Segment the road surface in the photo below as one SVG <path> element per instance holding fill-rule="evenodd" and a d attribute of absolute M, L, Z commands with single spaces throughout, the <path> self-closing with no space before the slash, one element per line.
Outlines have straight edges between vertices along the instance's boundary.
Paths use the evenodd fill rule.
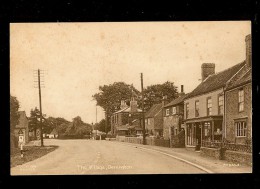
<path fill-rule="evenodd" d="M 108 141 L 102 140 L 103 141 L 95 140 L 65 140 L 49 139 L 44 141 L 45 145 L 59 145 L 58 149 L 40 158 L 22 165 L 15 167 L 11 169 L 11 175 L 64 175 L 87 174 L 87 175 L 98 174 L 162 174 L 205 173 L 203 170 L 189 164 L 160 153 L 153 151 L 142 149 L 127 145 L 124 143 Z"/>

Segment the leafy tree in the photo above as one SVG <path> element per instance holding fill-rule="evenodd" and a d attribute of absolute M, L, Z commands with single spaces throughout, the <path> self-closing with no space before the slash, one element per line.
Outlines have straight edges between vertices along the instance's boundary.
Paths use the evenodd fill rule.
<path fill-rule="evenodd" d="M 168 81 L 162 84 L 151 85 L 144 89 L 144 108 L 146 111 L 150 109 L 151 108 L 153 104 L 161 103 L 164 96 L 168 97 L 167 98 L 168 103 L 169 102 L 178 97 L 177 87 L 175 86 L 173 82 L 170 82 Z"/>
<path fill-rule="evenodd" d="M 58 125 L 57 124 L 56 129 L 59 135 L 63 135 L 66 131 L 69 126 L 69 123 L 63 123 Z"/>
<path fill-rule="evenodd" d="M 132 95 L 132 93 L 135 93 L 137 96 L 140 95 L 140 92 L 131 85 L 129 85 L 123 82 L 115 82 L 115 83 L 108 85 L 100 86 L 99 88 L 100 92 L 93 95 L 93 99 L 96 100 L 98 106 L 102 107 L 108 114 L 109 117 L 113 112 L 114 112 L 120 109 L 121 100 L 126 100 L 126 102 L 129 106 L 130 99 Z"/>
<path fill-rule="evenodd" d="M 80 136 L 88 134 L 91 132 L 91 125 L 89 124 L 84 123 L 81 118 L 82 117 L 78 116 L 74 118 L 73 119 L 72 123 L 69 124 L 66 130 L 65 134 L 68 135 L 76 135 Z"/>
<path fill-rule="evenodd" d="M 15 126 L 19 123 L 19 115 L 18 111 L 19 107 L 19 102 L 16 97 L 12 96 L 10 96 L 10 137 L 11 141 L 10 139 L 11 153 L 12 153 L 16 145 L 14 133 Z"/>
<path fill-rule="evenodd" d="M 40 120 L 39 122 L 40 116 L 40 110 L 35 107 L 35 109 L 31 109 L 30 113 L 29 122 L 29 131 L 34 131 L 34 136 L 36 136 L 36 132 L 37 130 L 40 126 Z"/>
<path fill-rule="evenodd" d="M 19 115 L 18 111 L 19 107 L 19 102 L 16 97 L 12 96 L 10 96 L 10 120 L 11 132 L 13 132 L 15 128 L 15 126 L 19 124 Z"/>
<path fill-rule="evenodd" d="M 97 125 L 97 129 L 100 131 L 105 132 L 106 122 L 105 118 L 104 120 L 103 118 Z M 107 129 L 108 129 L 108 128 L 107 127 Z"/>

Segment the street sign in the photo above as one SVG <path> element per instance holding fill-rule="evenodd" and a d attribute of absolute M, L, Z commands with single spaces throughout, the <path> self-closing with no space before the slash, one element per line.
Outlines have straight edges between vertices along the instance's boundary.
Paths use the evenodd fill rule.
<path fill-rule="evenodd" d="M 18 131 L 18 135 L 23 135 L 23 131 L 21 129 Z"/>
<path fill-rule="evenodd" d="M 24 141 L 24 136 L 19 136 L 19 143 L 23 143 Z"/>

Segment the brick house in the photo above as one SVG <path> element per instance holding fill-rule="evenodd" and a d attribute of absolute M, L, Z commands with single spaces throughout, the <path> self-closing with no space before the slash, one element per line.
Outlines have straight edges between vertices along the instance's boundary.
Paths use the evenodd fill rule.
<path fill-rule="evenodd" d="M 187 94 L 184 94 L 183 89 L 183 85 L 181 91 L 182 91 L 180 96 L 164 106 L 163 109 L 163 135 L 164 139 L 170 139 L 171 146 L 174 147 L 184 147 L 185 143 L 185 137 L 183 124 L 184 118 L 184 100 L 187 96 Z"/>
<path fill-rule="evenodd" d="M 225 89 L 225 102 L 224 133 L 224 138 L 229 141 L 233 143 L 237 143 L 244 144 L 247 142 L 251 143 L 252 131 L 252 77 L 251 54 L 251 34 L 246 37 L 246 63 L 244 67 L 229 81 Z"/>
<path fill-rule="evenodd" d="M 18 112 L 19 114 L 19 121 L 18 125 L 16 125 L 14 132 L 15 137 L 17 138 L 17 142 L 19 137 L 19 132 L 21 132 L 21 130 L 23 134 L 22 134 L 24 138 L 24 144 L 29 142 L 29 127 L 28 129 L 29 124 L 28 117 L 27 119 L 26 112 L 24 111 L 20 111 Z"/>
<path fill-rule="evenodd" d="M 224 89 L 228 81 L 232 78 L 242 69 L 245 64 L 245 61 L 235 65 L 223 71 L 215 73 L 215 64 L 211 63 L 206 63 L 202 64 L 201 69 L 202 82 L 192 91 L 184 101 L 185 134 L 185 141 L 186 147 L 196 147 L 199 149 L 203 141 L 221 141 L 222 139 L 223 122 L 224 108 Z"/>
<path fill-rule="evenodd" d="M 135 97 L 131 97 L 130 106 L 128 106 L 124 100 L 121 100 L 120 110 L 112 114 L 111 119 L 111 134 L 116 135 L 123 136 L 133 134 L 135 134 L 141 130 L 142 126 L 140 119 L 142 118 L 142 110 L 138 109 L 137 106 L 137 102 L 135 99 Z"/>
<path fill-rule="evenodd" d="M 154 104 L 145 115 L 145 127 L 146 131 L 149 135 L 158 136 L 162 136 L 163 130 L 163 106 L 164 104 L 162 103 L 158 103 L 160 104 Z"/>

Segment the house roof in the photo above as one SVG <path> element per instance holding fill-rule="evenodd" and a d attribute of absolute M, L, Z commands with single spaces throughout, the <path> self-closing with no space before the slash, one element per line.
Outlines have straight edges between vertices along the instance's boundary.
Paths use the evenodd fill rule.
<path fill-rule="evenodd" d="M 227 69 L 217 73 L 213 74 L 208 77 L 191 92 L 187 98 L 189 98 L 203 94 L 225 87 L 226 83 L 245 65 L 245 61 L 242 61 L 244 62 L 235 65 Z"/>
<path fill-rule="evenodd" d="M 184 100 L 188 95 L 189 94 L 184 94 L 186 95 L 183 95 L 173 100 L 169 103 L 164 106 L 165 107 L 173 106 L 183 102 Z"/>
<path fill-rule="evenodd" d="M 129 113 L 130 111 L 130 107 L 125 107 L 127 108 L 124 108 L 118 111 L 113 113 L 114 114 L 121 113 L 122 112 Z M 142 110 L 141 109 L 137 109 L 137 112 L 142 112 Z"/>
<path fill-rule="evenodd" d="M 26 112 L 24 111 L 18 111 L 19 117 L 19 122 L 17 126 L 16 124 L 16 128 L 27 128 L 28 126 L 28 124 L 27 119 L 28 119 L 26 115 Z"/>
<path fill-rule="evenodd" d="M 154 104 L 150 109 L 145 115 L 145 118 L 147 118 L 154 117 L 160 110 L 161 112 L 162 106 L 163 108 L 162 103 L 158 104 Z"/>
<path fill-rule="evenodd" d="M 237 75 L 237 77 L 232 78 L 228 84 L 227 85 L 226 90 L 229 90 L 242 85 L 248 83 L 252 81 L 252 71 L 251 67 L 249 70 L 247 67 L 245 67 L 239 71 Z"/>

